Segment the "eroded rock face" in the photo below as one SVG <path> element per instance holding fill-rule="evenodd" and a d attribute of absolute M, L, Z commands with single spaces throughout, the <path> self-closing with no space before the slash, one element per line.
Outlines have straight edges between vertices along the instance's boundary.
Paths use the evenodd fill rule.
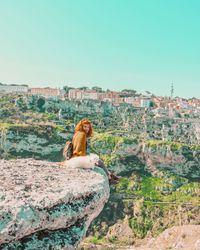
<path fill-rule="evenodd" d="M 11 128 L 2 130 L 0 132 L 0 159 L 4 159 L 21 158 L 32 158 L 40 160 L 44 160 L 48 159 L 50 161 L 62 161 L 62 151 L 65 143 L 67 139 L 71 138 L 71 133 L 62 134 L 57 132 L 56 129 L 51 126 L 43 125 L 38 126 L 34 125 L 30 126 L 12 126 Z"/>
<path fill-rule="evenodd" d="M 80 241 L 84 236 L 91 221 L 100 213 L 109 197 L 109 186 L 107 178 L 103 170 L 98 168 L 91 170 L 76 169 L 60 167 L 55 163 L 44 161 L 39 161 L 30 159 L 21 159 L 8 161 L 4 160 L 0 160 L 0 243 L 0 249 L 63 249 L 61 248 L 73 249 Z"/>
<path fill-rule="evenodd" d="M 161 146 L 154 147 L 150 146 L 146 146 L 144 149 L 143 155 L 146 162 L 147 170 L 151 172 L 153 174 L 159 171 L 162 171 L 172 173 L 179 176 L 185 177 L 189 179 L 199 179 L 200 175 L 200 152 L 199 148 L 197 149 L 191 149 L 188 144 L 188 146 L 183 146 L 179 149 L 173 148 L 173 145 L 159 145 Z"/>
<path fill-rule="evenodd" d="M 194 149 L 190 148 L 190 145 L 183 146 L 179 148 L 174 148 L 173 144 L 169 145 L 162 144 L 158 145 L 149 145 L 144 143 L 138 144 L 123 144 L 114 150 L 117 156 L 117 157 L 113 159 L 111 164 L 109 168 L 119 175 L 126 176 L 131 176 L 134 171 L 138 171 L 142 174 L 145 170 L 153 175 L 158 175 L 162 172 L 167 172 L 172 173 L 179 176 L 184 177 L 191 179 L 199 179 L 200 175 L 200 148 Z"/>
<path fill-rule="evenodd" d="M 148 245 L 151 249 L 188 249 L 186 250 L 192 249 L 196 250 L 200 249 L 200 225 L 184 225 L 182 226 L 175 226 L 171 228 L 166 230 L 162 233 L 155 239 L 151 240 Z"/>

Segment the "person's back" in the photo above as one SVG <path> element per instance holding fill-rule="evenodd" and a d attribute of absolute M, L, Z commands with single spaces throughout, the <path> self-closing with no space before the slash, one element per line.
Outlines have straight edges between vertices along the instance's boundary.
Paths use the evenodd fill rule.
<path fill-rule="evenodd" d="M 74 135 L 72 143 L 73 145 L 73 153 L 72 157 L 82 156 L 86 156 L 86 133 L 83 131 L 77 131 Z"/>

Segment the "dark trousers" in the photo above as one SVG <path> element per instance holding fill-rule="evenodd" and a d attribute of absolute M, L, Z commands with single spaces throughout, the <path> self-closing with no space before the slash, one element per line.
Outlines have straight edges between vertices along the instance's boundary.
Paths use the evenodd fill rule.
<path fill-rule="evenodd" d="M 108 177 L 109 177 L 109 170 L 108 172 L 107 168 L 104 163 L 103 160 L 99 159 L 97 166 L 103 169 Z"/>

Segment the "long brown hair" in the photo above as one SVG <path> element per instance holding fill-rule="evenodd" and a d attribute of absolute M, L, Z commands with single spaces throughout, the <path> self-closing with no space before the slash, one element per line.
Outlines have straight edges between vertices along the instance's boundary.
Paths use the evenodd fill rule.
<path fill-rule="evenodd" d="M 83 119 L 80 121 L 79 122 L 76 126 L 75 129 L 75 133 L 79 131 L 85 131 L 83 129 L 83 125 L 88 124 L 90 125 L 90 129 L 88 133 L 86 135 L 87 137 L 91 137 L 93 132 L 92 126 L 90 121 L 89 120 L 85 118 L 86 119 Z"/>

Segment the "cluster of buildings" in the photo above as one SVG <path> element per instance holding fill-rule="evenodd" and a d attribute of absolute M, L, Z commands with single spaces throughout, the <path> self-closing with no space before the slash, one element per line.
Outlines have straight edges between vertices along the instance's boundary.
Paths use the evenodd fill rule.
<path fill-rule="evenodd" d="M 184 109 L 192 111 L 197 108 L 200 109 L 200 99 L 193 98 L 191 99 L 175 98 L 154 96 L 134 95 L 129 94 L 131 93 L 111 91 L 103 92 L 99 92 L 95 90 L 91 90 L 87 89 L 86 90 L 74 88 L 70 89 L 67 94 L 63 89 L 47 87 L 35 88 L 31 88 L 27 85 L 7 84 L 0 84 L 0 93 L 23 93 L 29 95 L 38 95 L 46 97 L 51 97 L 63 99 L 76 100 L 82 100 L 87 99 L 101 101 L 108 101 L 117 106 L 124 103 L 132 105 L 135 107 L 141 107 L 146 108 L 153 107 L 159 109 L 167 109 L 180 110 Z"/>
<path fill-rule="evenodd" d="M 13 84 L 7 85 L 9 84 L 4 84 L 0 83 L 0 93 L 27 93 L 28 91 L 28 85 L 21 85 Z"/>
<path fill-rule="evenodd" d="M 29 86 L 27 85 L 7 84 L 1 84 L 0 82 L 0 93 L 6 93 L 4 94 L 13 93 L 23 94 L 32 95 L 40 95 L 46 97 L 52 97 L 63 98 L 64 94 L 64 91 L 60 89 L 56 88 L 45 87 L 37 88 L 29 88 Z"/>
<path fill-rule="evenodd" d="M 194 110 L 195 109 L 200 109 L 200 99 L 195 98 L 189 99 L 185 99 L 178 97 L 174 98 L 166 97 L 159 97 L 157 96 L 152 99 L 154 100 L 152 100 L 155 105 L 155 107 L 163 109 L 174 110 L 187 110 L 192 113 Z"/>
<path fill-rule="evenodd" d="M 136 107 L 151 107 L 152 103 L 152 101 L 151 97 L 144 96 L 140 95 L 140 96 L 121 97 L 121 92 L 110 91 L 108 92 L 98 92 L 94 90 L 86 90 L 74 89 L 70 89 L 68 93 L 68 99 L 71 100 L 81 100 L 88 99 L 102 101 L 108 101 L 115 105 L 119 105 L 124 103 L 131 104 Z"/>
<path fill-rule="evenodd" d="M 110 102 L 115 105 L 119 105 L 123 103 L 131 104 L 136 107 L 150 107 L 151 103 L 151 98 L 143 96 L 131 97 L 121 97 L 120 94 L 121 92 L 110 91 L 108 92 L 98 92 L 95 90 L 88 90 L 74 89 L 76 88 L 70 89 L 67 94 L 63 89 L 46 87 L 36 88 L 31 88 L 30 89 L 28 85 L 22 85 L 10 84 L 12 85 L 4 84 L 0 84 L 0 93 L 23 93 L 29 95 L 38 95 L 46 97 L 53 97 L 62 99 L 77 100 L 82 100 L 86 99 L 102 101 L 106 101 Z"/>
<path fill-rule="evenodd" d="M 33 95 L 39 95 L 47 97 L 61 97 L 62 93 L 60 89 L 56 88 L 53 88 L 48 87 L 44 88 L 30 88 L 28 92 L 28 94 Z"/>

